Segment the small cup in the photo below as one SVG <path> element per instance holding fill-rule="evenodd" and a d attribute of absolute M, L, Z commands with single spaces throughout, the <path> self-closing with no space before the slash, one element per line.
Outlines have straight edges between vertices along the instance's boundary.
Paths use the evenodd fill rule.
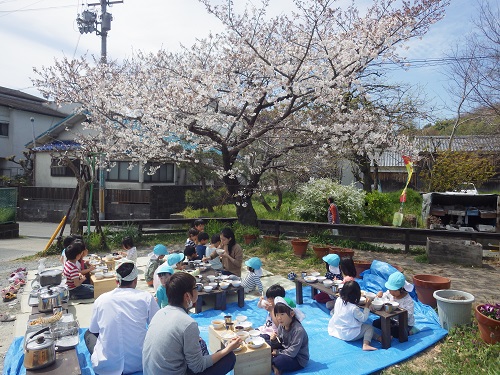
<path fill-rule="evenodd" d="M 339 290 L 338 285 L 334 284 L 333 284 L 331 288 L 332 288 L 333 293 L 338 293 Z"/>
<path fill-rule="evenodd" d="M 224 320 L 226 325 L 232 322 L 232 316 L 230 315 L 226 315 L 225 317 L 224 315 Z"/>
<path fill-rule="evenodd" d="M 53 309 L 53 313 L 54 315 L 60 312 L 63 312 L 63 307 L 54 307 Z"/>
<path fill-rule="evenodd" d="M 226 330 L 229 330 L 234 331 L 234 323 L 226 323 Z"/>
<path fill-rule="evenodd" d="M 388 313 L 392 313 L 394 308 L 394 306 L 390 303 L 385 303 L 384 306 L 384 311 Z"/>
<path fill-rule="evenodd" d="M 244 327 L 240 325 L 236 326 L 234 328 L 235 333 L 236 332 L 240 332 L 244 330 Z"/>
<path fill-rule="evenodd" d="M 196 283 L 196 286 L 198 291 L 202 291 L 204 286 L 203 283 Z"/>
<path fill-rule="evenodd" d="M 303 271 L 301 273 L 302 278 L 305 278 L 307 276 L 307 272 Z"/>

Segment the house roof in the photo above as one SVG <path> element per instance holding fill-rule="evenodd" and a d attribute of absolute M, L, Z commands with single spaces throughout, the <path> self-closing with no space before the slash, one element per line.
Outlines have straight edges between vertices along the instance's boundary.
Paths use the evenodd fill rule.
<path fill-rule="evenodd" d="M 37 144 L 44 144 L 52 141 L 57 138 L 60 133 L 66 130 L 66 128 L 71 127 L 79 123 L 83 122 L 86 118 L 86 116 L 82 114 L 71 114 L 55 124 L 51 127 L 41 134 L 37 136 L 35 140 Z M 24 145 L 26 146 L 24 147 L 29 148 L 33 146 L 33 140 Z M 36 151 L 39 148 L 37 147 L 33 149 Z"/>
<path fill-rule="evenodd" d="M 0 86 L 0 106 L 4 106 L 13 109 L 39 114 L 63 118 L 67 115 L 49 107 L 46 100 L 38 97 L 15 90 Z"/>
<path fill-rule="evenodd" d="M 452 151 L 477 151 L 500 152 L 500 136 L 490 135 L 470 135 L 466 136 L 454 136 L 451 148 Z M 414 145 L 415 143 L 415 148 L 421 151 L 427 151 L 432 152 L 448 150 L 449 136 L 421 136 L 415 138 Z"/>
<path fill-rule="evenodd" d="M 50 143 L 42 145 L 42 146 L 35 147 L 34 146 L 33 151 L 63 151 L 79 149 L 81 146 L 79 143 L 72 140 L 57 140 Z"/>

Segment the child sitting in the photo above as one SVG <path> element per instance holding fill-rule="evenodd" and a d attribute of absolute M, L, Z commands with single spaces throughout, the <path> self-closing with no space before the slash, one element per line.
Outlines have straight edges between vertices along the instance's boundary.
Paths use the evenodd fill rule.
<path fill-rule="evenodd" d="M 204 232 L 205 225 L 205 221 L 202 219 L 196 219 L 193 223 L 193 228 L 197 230 L 198 230 L 199 233 Z"/>
<path fill-rule="evenodd" d="M 357 275 L 357 274 L 353 259 L 350 257 L 345 257 L 340 260 L 340 262 L 339 266 L 340 270 L 342 279 L 344 283 L 348 281 L 354 281 Z"/>
<path fill-rule="evenodd" d="M 90 279 L 91 271 L 95 269 L 95 266 L 90 264 L 89 262 L 84 260 L 84 259 L 88 254 L 88 250 L 86 247 L 85 243 L 82 241 L 80 242 L 84 243 L 85 248 L 83 252 L 79 255 L 77 263 L 76 263 L 80 273 L 85 277 L 84 284 L 91 284 Z"/>
<path fill-rule="evenodd" d="M 295 307 L 295 303 L 289 299 L 285 297 L 286 292 L 282 286 L 278 284 L 274 284 L 266 290 L 266 300 L 261 296 L 257 305 L 260 308 L 267 310 L 267 314 L 265 324 L 259 328 L 262 337 L 270 344 L 270 336 L 277 333 L 277 328 L 278 324 L 275 318 L 274 313 L 274 309 L 275 301 L 276 297 L 280 297 L 284 298 L 291 307 Z"/>
<path fill-rule="evenodd" d="M 332 280 L 342 280 L 342 275 L 339 266 L 340 261 L 340 257 L 336 254 L 328 254 L 322 258 L 325 263 L 326 267 L 325 278 Z M 324 292 L 320 292 L 313 297 L 318 302 L 322 303 L 326 303 L 326 307 L 331 311 L 334 307 L 335 301 L 335 297 Z"/>
<path fill-rule="evenodd" d="M 199 232 L 198 230 L 194 228 L 190 228 L 188 232 L 188 237 L 185 243 L 185 247 L 189 246 L 196 247 L 197 235 L 198 237 Z"/>
<path fill-rule="evenodd" d="M 70 299 L 88 299 L 94 297 L 94 289 L 93 285 L 83 284 L 85 277 L 80 273 L 76 263 L 85 249 L 85 245 L 80 241 L 75 241 L 70 245 L 68 246 L 65 253 L 68 260 L 65 262 L 63 273 L 66 278 L 66 282 L 69 290 Z"/>
<path fill-rule="evenodd" d="M 304 315 L 299 309 L 294 309 L 281 297 L 275 297 L 274 314 L 279 325 L 277 334 L 271 337 L 272 361 L 272 367 L 275 375 L 279 375 L 284 372 L 292 372 L 302 369 L 307 365 L 309 360 L 308 339 L 307 333 L 300 322 L 304 319 Z"/>
<path fill-rule="evenodd" d="M 385 286 L 388 290 L 383 294 L 381 290 L 377 293 L 377 297 L 385 299 L 387 301 L 394 301 L 399 303 L 399 307 L 400 307 L 408 311 L 408 334 L 413 334 L 416 330 L 412 329 L 415 323 L 414 312 L 414 301 L 405 289 L 405 276 L 400 272 L 394 272 L 389 276 L 388 280 L 385 284 Z M 398 321 L 393 321 L 391 318 L 391 335 L 396 338 L 399 338 L 399 325 Z M 381 320 L 380 318 L 373 321 L 373 326 L 380 329 L 381 327 Z"/>
<path fill-rule="evenodd" d="M 264 293 L 263 292 L 263 287 L 260 278 L 262 275 L 262 264 L 261 260 L 257 257 L 252 257 L 245 262 L 245 264 L 248 268 L 248 272 L 246 276 L 242 280 L 242 284 L 245 293 L 249 293 L 257 289 L 258 289 L 260 294 Z"/>
<path fill-rule="evenodd" d="M 205 261 L 209 261 L 213 270 L 219 270 L 223 268 L 223 266 L 220 260 L 220 257 L 216 257 L 213 259 L 211 259 L 211 254 L 219 248 L 220 244 L 220 234 L 216 234 L 211 237 L 211 243 L 210 245 L 206 247 L 205 256 L 203 259 Z"/>
<path fill-rule="evenodd" d="M 164 258 L 168 253 L 167 247 L 162 244 L 157 244 L 154 248 L 152 253 L 148 254 L 149 255 L 149 259 L 145 274 L 145 279 L 148 286 L 153 287 L 153 277 L 156 269 L 164 262 Z"/>
<path fill-rule="evenodd" d="M 61 253 L 60 260 L 63 266 L 67 260 L 67 258 L 65 254 L 66 248 L 76 239 L 75 236 L 71 235 L 67 236 L 66 236 L 63 241 L 63 247 L 64 247 Z"/>
<path fill-rule="evenodd" d="M 168 299 L 166 293 L 166 286 L 170 277 L 170 276 L 174 274 L 174 269 L 166 264 L 160 265 L 157 270 L 157 273 L 159 277 L 161 284 L 157 289 L 155 296 L 157 301 L 160 308 L 162 308 L 168 305 Z"/>
<path fill-rule="evenodd" d="M 196 252 L 198 256 L 197 259 L 201 259 L 205 256 L 206 252 L 206 245 L 209 241 L 209 237 L 208 233 L 202 232 L 200 232 L 197 237 L 197 241 L 198 243 L 196 246 Z"/>
<path fill-rule="evenodd" d="M 137 259 L 137 250 L 133 243 L 133 240 L 129 235 L 122 240 L 122 248 L 126 251 L 122 251 L 121 254 L 124 257 L 136 263 Z"/>
<path fill-rule="evenodd" d="M 190 246 L 186 246 L 184 250 L 184 254 L 187 260 L 189 261 L 193 261 L 199 259 L 200 259 L 196 250 L 195 247 Z"/>
<path fill-rule="evenodd" d="M 370 313 L 371 300 L 367 297 L 363 311 L 357 306 L 361 297 L 361 290 L 359 284 L 355 281 L 347 281 L 344 285 L 340 292 L 340 297 L 335 301 L 334 313 L 328 324 L 328 333 L 333 336 L 345 341 L 354 341 L 363 338 L 363 350 L 367 351 L 378 350 L 370 345 L 372 338 L 380 341 L 380 336 L 375 334 L 372 326 L 364 323 L 367 319 Z"/>
<path fill-rule="evenodd" d="M 184 266 L 183 261 L 185 257 L 184 254 L 178 253 L 173 253 L 168 256 L 167 260 L 167 264 L 174 269 L 174 272 L 178 272 L 183 270 Z"/>

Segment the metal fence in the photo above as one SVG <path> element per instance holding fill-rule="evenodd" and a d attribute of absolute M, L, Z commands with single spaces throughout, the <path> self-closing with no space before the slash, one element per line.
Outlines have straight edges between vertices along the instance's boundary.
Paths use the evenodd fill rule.
<path fill-rule="evenodd" d="M 16 222 L 17 204 L 17 188 L 0 188 L 0 224 L 11 223 Z"/>

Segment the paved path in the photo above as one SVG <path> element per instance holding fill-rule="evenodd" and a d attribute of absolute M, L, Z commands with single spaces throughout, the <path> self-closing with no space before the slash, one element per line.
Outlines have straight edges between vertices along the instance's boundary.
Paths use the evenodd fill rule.
<path fill-rule="evenodd" d="M 0 240 L 0 262 L 17 259 L 26 256 L 31 255 L 43 250 L 46 246 L 50 238 L 57 228 L 58 224 L 56 223 L 28 222 L 19 222 L 20 234 L 20 238 L 10 239 L 4 239 Z"/>

